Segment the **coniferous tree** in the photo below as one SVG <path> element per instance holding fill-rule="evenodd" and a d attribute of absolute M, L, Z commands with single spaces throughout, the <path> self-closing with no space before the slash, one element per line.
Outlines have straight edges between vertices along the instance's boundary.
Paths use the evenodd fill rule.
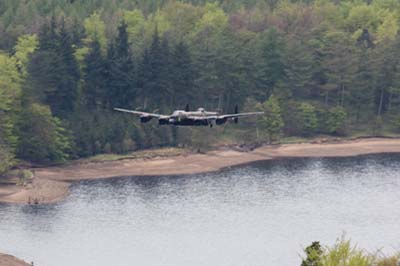
<path fill-rule="evenodd" d="M 151 44 L 149 48 L 145 50 L 141 66 L 142 90 L 145 96 L 146 107 L 155 108 L 165 108 L 167 100 L 170 96 L 170 71 L 168 61 L 169 63 L 169 49 L 167 41 L 161 42 L 157 27 L 156 27 L 153 35 Z"/>
<path fill-rule="evenodd" d="M 173 94 L 173 106 L 183 106 L 188 103 L 192 106 L 195 102 L 194 101 L 196 97 L 192 97 L 197 95 L 197 91 L 195 89 L 195 73 L 188 46 L 184 43 L 180 41 L 174 48 L 171 54 L 171 62 L 172 74 Z"/>
<path fill-rule="evenodd" d="M 159 77 L 161 102 L 159 102 L 163 105 L 164 109 L 171 105 L 173 100 L 173 86 L 172 81 L 173 77 L 173 69 L 170 49 L 168 39 L 164 36 L 160 44 L 160 70 Z"/>
<path fill-rule="evenodd" d="M 152 40 L 151 45 L 149 51 L 149 66 L 150 66 L 148 79 L 145 82 L 145 86 L 152 96 L 152 103 L 155 108 L 155 103 L 160 103 L 162 90 L 162 87 L 160 83 L 160 76 L 162 69 L 162 60 L 161 43 L 157 27 L 156 28 Z"/>
<path fill-rule="evenodd" d="M 90 109 L 97 109 L 100 107 L 104 107 L 106 100 L 106 91 L 105 68 L 105 61 L 101 52 L 100 42 L 96 39 L 91 43 L 89 52 L 85 58 L 84 77 L 84 89 L 83 89 L 85 100 L 86 106 Z"/>
<path fill-rule="evenodd" d="M 353 75 L 356 69 L 355 63 L 356 59 L 354 52 L 355 48 L 351 40 L 348 40 L 343 32 L 336 32 L 334 33 L 329 33 L 327 37 L 327 43 L 323 48 L 324 57 L 322 63 L 322 68 L 323 68 L 327 78 L 326 82 L 322 87 L 322 93 L 325 97 L 325 102 L 328 103 L 330 98 L 335 103 L 343 107 L 347 104 L 347 97 L 349 94 L 349 88 L 352 81 Z"/>
<path fill-rule="evenodd" d="M 135 90 L 135 71 L 133 61 L 133 57 L 131 53 L 128 40 L 127 25 L 123 20 L 118 28 L 118 33 L 114 42 L 110 46 L 108 50 L 107 60 L 108 74 L 108 96 L 111 107 L 133 107 L 136 95 Z"/>
<path fill-rule="evenodd" d="M 217 47 L 215 48 L 216 52 L 215 65 L 216 74 L 220 83 L 218 90 L 220 92 L 219 99 L 219 108 L 222 108 L 226 110 L 232 110 L 237 103 L 243 100 L 246 91 L 242 89 L 242 78 L 243 76 L 241 64 L 234 63 L 239 60 L 239 47 L 235 41 L 234 36 L 228 31 L 226 30 L 219 35 Z M 224 103 L 220 103 L 222 99 Z M 216 108 L 213 105 L 212 108 Z"/>
<path fill-rule="evenodd" d="M 147 82 L 150 78 L 151 74 L 151 70 L 150 59 L 149 50 L 146 48 L 143 53 L 142 59 L 139 64 L 138 69 L 138 83 L 139 93 L 141 100 L 142 104 L 141 107 L 146 111 L 150 100 L 151 94 L 147 87 Z"/>
<path fill-rule="evenodd" d="M 32 57 L 27 66 L 27 90 L 25 91 L 25 95 L 29 95 L 29 98 L 34 101 L 40 101 L 48 104 L 54 99 L 52 99 L 57 89 L 58 78 L 56 74 L 59 70 L 60 61 L 56 51 L 58 40 L 57 26 L 54 16 L 50 22 L 43 23 L 38 36 L 39 38 L 39 45 L 37 50 L 33 53 Z"/>
<path fill-rule="evenodd" d="M 355 114 L 355 119 L 357 123 L 361 118 L 368 118 L 367 114 L 376 113 L 373 109 L 374 98 L 375 80 L 371 62 L 371 49 L 360 47 L 357 53 L 357 65 L 352 84 L 351 89 L 351 95 L 350 102 L 353 106 L 353 111 Z"/>
<path fill-rule="evenodd" d="M 65 24 L 64 19 L 61 22 L 57 50 L 57 55 L 60 57 L 59 62 L 60 63 L 59 68 L 60 73 L 57 75 L 59 79 L 58 78 L 56 93 L 56 103 L 49 103 L 55 115 L 63 118 L 68 116 L 74 111 L 77 100 L 78 92 L 78 84 L 80 76 L 78 65 L 76 59 L 74 55 L 74 50 L 73 45 L 70 34 L 67 30 Z"/>
<path fill-rule="evenodd" d="M 78 83 L 80 75 L 77 63 L 74 56 L 74 51 L 69 33 L 63 20 L 60 27 L 58 31 L 57 23 L 53 17 L 49 25 L 44 25 L 39 36 L 39 49 L 35 52 L 31 61 L 28 67 L 28 75 L 29 85 L 32 91 L 32 96 L 38 94 L 40 99 L 51 107 L 52 113 L 61 118 L 65 118 L 73 112 L 77 99 Z"/>
<path fill-rule="evenodd" d="M 268 30 L 263 38 L 261 47 L 260 56 L 260 61 L 258 65 L 258 75 L 257 80 L 259 89 L 263 91 L 261 93 L 265 97 L 269 97 L 279 82 L 283 81 L 285 74 L 285 70 L 283 54 L 284 45 L 276 29 L 274 28 Z"/>
<path fill-rule="evenodd" d="M 292 43 L 292 47 L 288 48 L 288 51 L 285 64 L 287 65 L 285 72 L 287 77 L 285 80 L 286 85 L 290 90 L 293 96 L 298 97 L 304 97 L 309 96 L 312 73 L 312 69 L 313 59 L 309 49 L 303 44 L 299 42 Z"/>

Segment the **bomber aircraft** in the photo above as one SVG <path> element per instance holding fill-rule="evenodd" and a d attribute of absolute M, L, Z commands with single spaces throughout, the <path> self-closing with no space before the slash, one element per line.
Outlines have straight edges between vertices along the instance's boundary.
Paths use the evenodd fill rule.
<path fill-rule="evenodd" d="M 154 118 L 158 119 L 159 126 L 160 125 L 191 126 L 208 126 L 212 127 L 214 124 L 219 125 L 225 124 L 228 121 L 232 121 L 237 124 L 239 117 L 247 117 L 255 115 L 260 115 L 265 113 L 263 112 L 256 112 L 238 113 L 238 107 L 236 104 L 234 114 L 219 114 L 219 112 L 213 112 L 207 111 L 203 108 L 198 108 L 197 111 L 189 111 L 189 105 L 186 105 L 185 110 L 176 110 L 170 115 L 164 115 L 155 113 L 151 113 L 139 111 L 130 110 L 119 108 L 114 108 L 115 111 L 130 113 L 139 116 L 142 123 L 148 122 Z"/>

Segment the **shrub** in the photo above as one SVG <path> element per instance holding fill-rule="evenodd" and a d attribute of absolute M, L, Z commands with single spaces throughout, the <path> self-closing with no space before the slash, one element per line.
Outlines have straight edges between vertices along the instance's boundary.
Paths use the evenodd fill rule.
<path fill-rule="evenodd" d="M 321 261 L 321 257 L 323 253 L 322 247 L 321 246 L 319 242 L 314 242 L 304 250 L 307 256 L 306 258 L 302 260 L 301 266 L 323 266 L 323 265 Z"/>
<path fill-rule="evenodd" d="M 373 261 L 373 257 L 369 255 L 366 255 L 364 251 L 357 249 L 357 247 L 351 245 L 350 240 L 346 240 L 343 235 L 335 244 L 332 248 L 327 248 L 326 252 L 322 257 L 322 265 L 327 266 L 372 266 Z"/>
<path fill-rule="evenodd" d="M 59 118 L 53 117 L 49 107 L 38 104 L 32 104 L 22 113 L 18 129 L 20 133 L 21 139 L 19 143 L 17 151 L 20 158 L 26 159 L 37 162 L 62 162 L 68 158 L 68 153 L 71 148 L 71 143 L 67 131 L 62 127 Z"/>
<path fill-rule="evenodd" d="M 299 113 L 298 112 L 298 117 L 301 129 L 301 134 L 305 136 L 309 136 L 313 134 L 316 130 L 318 126 L 318 121 L 315 108 L 312 104 L 306 103 L 301 103 L 298 109 Z"/>
<path fill-rule="evenodd" d="M 14 158 L 12 153 L 4 146 L 0 145 L 0 176 L 2 176 L 4 174 L 13 166 L 14 162 Z"/>
<path fill-rule="evenodd" d="M 302 261 L 301 266 L 398 266 L 400 262 L 400 258 L 395 256 L 387 257 L 382 257 L 378 256 L 378 253 L 371 255 L 351 244 L 350 240 L 345 240 L 347 239 L 343 236 L 337 240 L 333 247 L 322 248 L 319 242 L 314 242 L 309 246 L 304 249 L 306 256 Z"/>
<path fill-rule="evenodd" d="M 326 128 L 329 134 L 338 134 L 342 132 L 343 132 L 344 125 L 347 115 L 345 111 L 342 107 L 338 106 L 338 107 L 331 108 L 328 113 L 328 117 L 326 123 Z"/>

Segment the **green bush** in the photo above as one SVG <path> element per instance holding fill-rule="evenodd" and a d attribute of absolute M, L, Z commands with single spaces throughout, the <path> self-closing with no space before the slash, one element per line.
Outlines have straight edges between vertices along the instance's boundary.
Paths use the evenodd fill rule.
<path fill-rule="evenodd" d="M 396 132 L 400 132 L 400 116 L 395 116 L 391 121 L 391 123 L 393 127 Z"/>
<path fill-rule="evenodd" d="M 298 115 L 298 121 L 300 124 L 301 130 L 301 134 L 305 136 L 310 136 L 314 134 L 318 126 L 318 121 L 315 108 L 312 104 L 308 103 L 302 103 L 299 105 L 297 117 Z"/>
<path fill-rule="evenodd" d="M 304 250 L 307 256 L 307 257 L 302 260 L 301 266 L 323 266 L 321 259 L 323 252 L 323 250 L 319 242 L 314 242 Z"/>
<path fill-rule="evenodd" d="M 346 240 L 343 236 L 340 240 L 339 238 L 332 248 L 327 248 L 324 255 L 322 257 L 322 265 L 325 266 L 372 266 L 374 261 L 372 256 L 368 255 L 362 250 L 357 249 L 356 246 L 351 246 L 350 240 Z"/>
<path fill-rule="evenodd" d="M 378 253 L 370 254 L 354 245 L 350 244 L 352 243 L 343 236 L 336 241 L 336 243 L 331 247 L 321 247 L 320 242 L 314 242 L 304 250 L 306 257 L 302 261 L 301 266 L 397 266 L 398 260 L 397 256 L 383 257 L 378 256 Z"/>
<path fill-rule="evenodd" d="M 343 133 L 344 129 L 344 125 L 347 115 L 346 111 L 342 107 L 338 106 L 333 108 L 332 108 L 328 111 L 328 115 L 327 119 L 325 123 L 328 133 L 333 134 L 338 134 Z"/>
<path fill-rule="evenodd" d="M 46 162 L 61 162 L 66 160 L 71 147 L 71 143 L 66 130 L 62 127 L 59 119 L 53 116 L 48 106 L 37 104 L 31 104 L 22 114 L 18 126 L 19 134 L 21 137 L 17 150 L 19 157 L 25 159 L 41 163 Z"/>
<path fill-rule="evenodd" d="M 268 143 L 270 143 L 277 138 L 278 138 L 281 133 L 283 126 L 284 128 L 284 123 L 282 119 L 281 110 L 278 100 L 272 94 L 266 102 L 264 102 L 263 107 L 265 113 L 262 117 L 261 124 L 262 128 L 264 128 L 267 133 L 268 139 Z"/>
<path fill-rule="evenodd" d="M 0 145 L 0 177 L 6 173 L 12 166 L 14 162 L 14 158 L 13 156 L 5 146 Z"/>

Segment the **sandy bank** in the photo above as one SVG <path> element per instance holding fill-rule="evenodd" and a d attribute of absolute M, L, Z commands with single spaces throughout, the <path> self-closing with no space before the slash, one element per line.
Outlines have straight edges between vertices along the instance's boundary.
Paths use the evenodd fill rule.
<path fill-rule="evenodd" d="M 24 261 L 17 258 L 13 256 L 1 253 L 0 254 L 0 266 L 26 266 L 31 265 Z"/>
<path fill-rule="evenodd" d="M 264 146 L 249 152 L 241 152 L 230 150 L 222 150 L 212 151 L 205 154 L 192 154 L 152 159 L 132 159 L 94 163 L 74 163 L 66 166 L 35 169 L 35 178 L 32 184 L 26 187 L 0 187 L 0 202 L 25 203 L 47 203 L 56 201 L 68 195 L 68 187 L 71 182 L 88 179 L 95 179 L 121 176 L 140 176 L 171 175 L 192 174 L 217 171 L 226 167 L 243 164 L 256 161 L 287 157 L 340 157 L 379 153 L 400 153 L 400 139 L 371 138 L 367 139 L 350 140 L 331 143 L 310 143 Z"/>

